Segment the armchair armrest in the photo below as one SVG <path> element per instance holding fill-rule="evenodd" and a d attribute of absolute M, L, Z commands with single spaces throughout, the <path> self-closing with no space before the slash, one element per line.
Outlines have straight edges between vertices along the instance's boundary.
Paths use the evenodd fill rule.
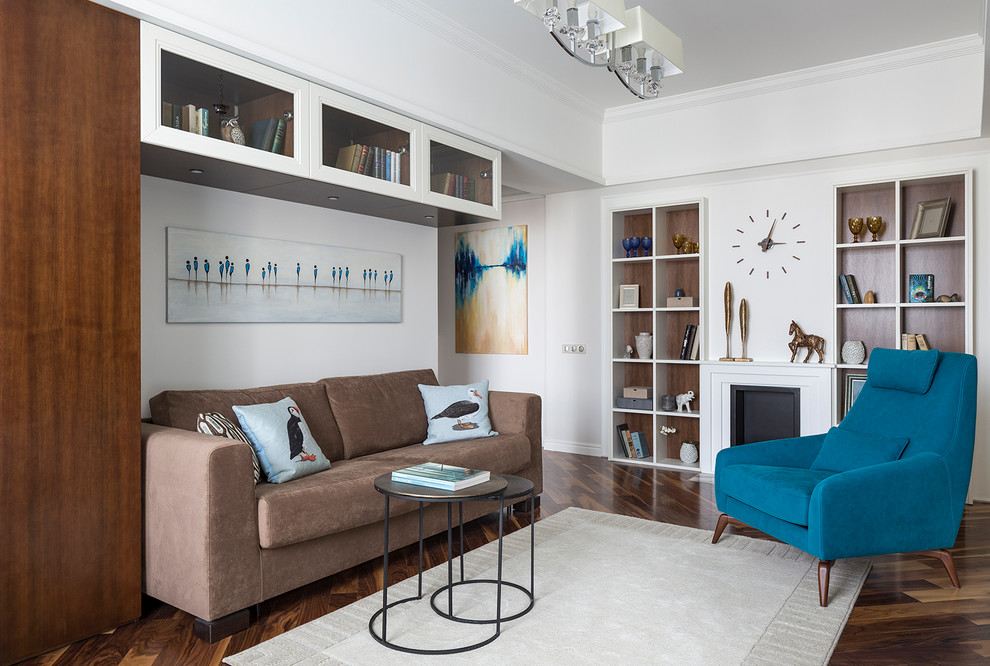
<path fill-rule="evenodd" d="M 141 423 L 144 475 L 145 548 L 144 587 L 146 593 L 208 621 L 248 607 L 262 600 L 262 589 L 257 510 L 250 448 L 242 442 L 174 428 Z"/>
<path fill-rule="evenodd" d="M 830 559 L 944 548 L 954 545 L 960 521 L 954 519 L 951 507 L 949 474 L 942 459 L 932 453 L 923 453 L 907 458 L 848 471 L 826 478 L 815 488 L 809 508 L 809 545 L 811 552 L 822 559 Z"/>
<path fill-rule="evenodd" d="M 755 464 L 781 467 L 810 468 L 821 448 L 826 434 L 814 435 L 761 442 L 756 442 L 720 450 L 716 456 L 714 475 L 714 482 L 717 504 L 724 507 L 725 496 L 721 489 L 722 474 L 727 466 L 735 464 Z"/>
<path fill-rule="evenodd" d="M 529 439 L 531 446 L 530 464 L 518 474 L 534 482 L 536 495 L 541 493 L 543 477 L 542 466 L 542 401 L 539 395 L 528 393 L 497 391 L 489 391 L 489 414 L 493 429 L 502 434 L 510 433 L 523 434 Z"/>

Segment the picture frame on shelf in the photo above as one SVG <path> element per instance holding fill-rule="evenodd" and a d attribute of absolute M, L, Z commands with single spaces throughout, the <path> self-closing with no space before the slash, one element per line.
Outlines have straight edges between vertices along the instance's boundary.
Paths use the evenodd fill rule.
<path fill-rule="evenodd" d="M 865 384 L 868 376 L 864 374 L 847 374 L 845 380 L 845 409 L 844 414 L 848 412 Z"/>
<path fill-rule="evenodd" d="M 951 202 L 949 197 L 931 200 L 918 203 L 915 219 L 910 234 L 910 239 L 920 239 L 941 237 L 945 234 Z"/>
<path fill-rule="evenodd" d="M 640 286 L 637 284 L 619 284 L 619 296 L 618 309 L 635 309 L 639 308 L 639 292 Z"/>

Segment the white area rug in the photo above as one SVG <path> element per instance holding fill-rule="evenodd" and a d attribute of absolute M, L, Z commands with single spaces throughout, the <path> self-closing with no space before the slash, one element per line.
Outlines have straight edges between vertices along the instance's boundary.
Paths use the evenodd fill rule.
<path fill-rule="evenodd" d="M 871 567 L 868 560 L 838 560 L 832 568 L 828 608 L 818 605 L 817 559 L 779 543 L 726 534 L 714 545 L 710 543 L 713 532 L 569 507 L 536 523 L 536 604 L 526 616 L 502 625 L 502 634 L 489 646 L 454 656 L 417 656 L 384 648 L 369 635 L 368 620 L 381 606 L 380 592 L 224 660 L 232 666 L 443 663 L 448 664 L 782 664 L 826 664 Z M 424 573 L 424 599 L 395 606 L 388 612 L 388 638 L 404 646 L 433 649 L 472 644 L 493 633 L 492 626 L 457 623 L 441 618 L 430 608 L 429 595 L 448 580 L 445 564 Z M 530 531 L 527 527 L 504 538 L 504 579 L 529 587 Z M 465 617 L 494 617 L 494 586 L 481 584 L 455 587 L 455 614 Z M 495 578 L 497 543 L 491 543 L 465 555 L 466 578 Z M 503 587 L 503 617 L 514 614 L 529 602 L 520 591 Z M 389 587 L 389 601 L 416 594 L 416 576 Z M 445 609 L 444 594 L 437 601 Z"/>

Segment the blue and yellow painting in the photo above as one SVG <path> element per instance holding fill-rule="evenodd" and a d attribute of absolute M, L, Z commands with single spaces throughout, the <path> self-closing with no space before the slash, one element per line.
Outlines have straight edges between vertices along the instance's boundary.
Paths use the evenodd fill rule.
<path fill-rule="evenodd" d="M 527 226 L 512 227 L 457 233 L 455 240 L 455 336 L 457 353 L 483 353 L 528 354 Z"/>

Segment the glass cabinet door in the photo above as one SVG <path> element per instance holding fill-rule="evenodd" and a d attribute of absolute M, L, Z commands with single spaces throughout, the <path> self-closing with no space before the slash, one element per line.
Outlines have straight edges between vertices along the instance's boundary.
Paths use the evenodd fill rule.
<path fill-rule="evenodd" d="M 429 185 L 426 197 L 427 202 L 444 208 L 493 219 L 501 219 L 501 161 L 499 152 L 449 133 L 433 128 L 427 128 L 429 167 Z"/>

